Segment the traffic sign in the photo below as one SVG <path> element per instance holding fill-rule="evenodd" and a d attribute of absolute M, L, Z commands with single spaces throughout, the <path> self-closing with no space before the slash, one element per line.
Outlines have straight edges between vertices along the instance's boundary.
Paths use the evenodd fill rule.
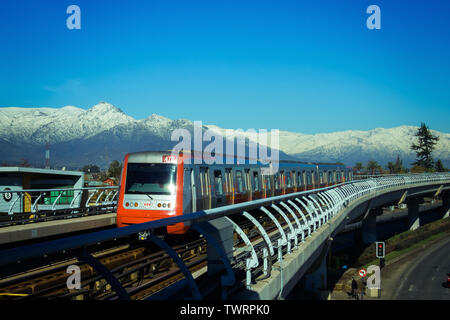
<path fill-rule="evenodd" d="M 358 273 L 361 278 L 365 277 L 367 273 L 365 269 L 364 270 L 363 268 L 359 270 Z"/>

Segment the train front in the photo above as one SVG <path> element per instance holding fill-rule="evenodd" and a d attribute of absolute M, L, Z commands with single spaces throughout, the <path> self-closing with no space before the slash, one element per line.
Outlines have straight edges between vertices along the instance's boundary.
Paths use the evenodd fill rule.
<path fill-rule="evenodd" d="M 124 162 L 124 168 L 121 180 L 117 212 L 117 226 L 119 227 L 162 219 L 182 214 L 183 208 L 182 200 L 183 192 L 183 157 L 172 155 L 168 152 L 141 152 L 126 154 Z M 167 226 L 167 232 L 173 234 L 183 234 L 188 230 L 183 223 Z M 166 230 L 157 230 L 157 232 L 166 232 Z"/>

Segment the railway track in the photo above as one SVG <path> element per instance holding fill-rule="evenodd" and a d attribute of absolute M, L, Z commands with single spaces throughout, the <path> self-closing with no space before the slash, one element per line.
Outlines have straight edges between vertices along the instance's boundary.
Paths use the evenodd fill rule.
<path fill-rule="evenodd" d="M 0 299 L 26 299 L 41 298 L 74 297 L 78 299 L 101 299 L 106 293 L 111 292 L 111 286 L 91 266 L 85 263 L 80 263 L 76 258 L 65 261 L 10 277 L 0 281 Z M 93 254 L 96 258 L 118 278 L 125 287 L 130 287 L 160 277 L 168 271 L 172 271 L 175 266 L 172 260 L 165 252 L 161 251 L 150 253 L 148 247 L 142 245 L 137 247 L 127 246 L 121 246 Z M 174 248 L 184 262 L 188 262 L 195 257 L 206 255 L 206 241 L 202 238 L 195 241 Z M 69 275 L 66 271 L 68 266 L 74 264 L 79 265 L 81 273 L 81 290 L 69 291 L 66 282 Z"/>
<path fill-rule="evenodd" d="M 29 271 L 0 280 L 0 300 L 47 299 L 113 299 L 117 298 L 117 294 L 112 289 L 109 283 L 89 265 L 74 258 L 40 268 Z M 148 246 L 138 242 L 111 248 L 92 254 L 96 258 L 118 279 L 131 298 L 138 300 L 147 298 L 184 278 L 183 274 L 171 258 L 163 251 L 154 251 Z M 195 240 L 173 247 L 192 273 L 203 274 L 207 269 L 207 259 L 206 254 L 207 244 L 204 238 L 201 237 Z M 234 217 L 233 219 L 247 235 L 257 250 L 258 257 L 262 258 L 262 249 L 264 242 L 258 231 L 251 222 L 241 217 Z M 79 265 L 81 273 L 81 290 L 68 290 L 66 283 L 68 276 L 67 267 L 73 264 Z M 263 214 L 254 214 L 255 218 L 259 221 L 274 242 L 279 235 L 275 224 Z M 248 253 L 242 252 L 235 255 L 233 263 L 235 269 L 245 269 L 245 258 Z M 246 246 L 244 242 L 235 233 L 235 248 Z M 274 211 L 278 221 L 283 228 L 287 228 L 287 222 Z M 254 277 L 261 273 L 261 267 L 252 271 Z M 243 279 L 239 278 L 238 283 Z"/>

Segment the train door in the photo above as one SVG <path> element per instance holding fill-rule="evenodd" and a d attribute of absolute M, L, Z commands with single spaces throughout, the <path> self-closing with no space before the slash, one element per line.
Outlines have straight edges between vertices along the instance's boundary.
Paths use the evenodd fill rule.
<path fill-rule="evenodd" d="M 263 194 L 263 198 L 273 197 L 272 180 L 272 175 L 261 175 L 262 180 Z"/>
<path fill-rule="evenodd" d="M 239 203 L 245 201 L 244 198 L 244 177 L 242 171 L 243 170 L 236 170 L 235 173 L 235 203 Z"/>
<path fill-rule="evenodd" d="M 294 189 L 293 188 L 294 192 L 296 192 L 300 191 L 299 181 L 298 181 L 297 177 L 299 172 L 295 171 L 292 171 L 292 177 Z"/>
<path fill-rule="evenodd" d="M 313 186 L 314 190 L 315 188 L 319 188 L 320 184 L 321 183 L 319 179 L 319 175 L 318 170 L 316 171 L 314 171 L 313 178 Z"/>
<path fill-rule="evenodd" d="M 313 175 L 313 171 L 307 171 L 307 190 L 313 189 L 314 187 Z"/>
<path fill-rule="evenodd" d="M 252 191 L 253 191 L 252 195 L 252 199 L 259 199 L 263 197 L 262 194 L 262 189 L 260 176 L 258 170 L 253 170 L 252 173 Z"/>
<path fill-rule="evenodd" d="M 281 182 L 280 184 L 281 178 L 281 173 L 278 173 L 273 176 L 274 178 L 274 195 L 276 196 L 281 194 Z"/>
<path fill-rule="evenodd" d="M 183 186 L 183 214 L 194 212 L 196 212 L 196 206 L 197 208 L 196 200 L 196 196 L 193 169 L 188 167 L 185 167 L 184 171 Z"/>
<path fill-rule="evenodd" d="M 302 178 L 303 184 L 303 190 L 305 190 L 306 192 L 307 188 L 307 183 L 306 172 L 307 171 L 303 170 L 301 178 Z"/>
<path fill-rule="evenodd" d="M 303 172 L 299 171 L 297 173 L 297 190 L 296 190 L 297 192 L 302 191 L 303 191 L 303 180 L 302 173 Z"/>
<path fill-rule="evenodd" d="M 200 180 L 201 186 L 202 206 L 202 210 L 210 209 L 211 207 L 211 194 L 210 185 L 209 168 L 204 167 L 200 167 Z"/>
<path fill-rule="evenodd" d="M 223 178 L 222 170 L 220 169 L 214 169 L 213 172 L 213 183 L 214 189 L 212 196 L 212 207 L 219 207 L 225 205 L 226 201 L 225 200 L 225 196 Z"/>
<path fill-rule="evenodd" d="M 291 193 L 295 191 L 295 180 L 296 179 L 292 179 L 293 176 L 295 178 L 295 172 L 293 171 L 287 171 L 286 174 L 286 193 Z"/>
<path fill-rule="evenodd" d="M 252 199 L 252 184 L 250 174 L 250 169 L 246 169 L 244 170 L 245 176 L 245 184 L 247 191 L 246 195 L 246 199 L 247 201 L 251 201 Z"/>
<path fill-rule="evenodd" d="M 320 188 L 324 186 L 324 175 L 322 170 L 320 170 L 319 173 L 319 183 L 318 188 Z"/>
<path fill-rule="evenodd" d="M 232 169 L 230 168 L 225 168 L 225 183 L 226 203 L 229 204 L 234 204 L 234 186 L 232 173 Z"/>

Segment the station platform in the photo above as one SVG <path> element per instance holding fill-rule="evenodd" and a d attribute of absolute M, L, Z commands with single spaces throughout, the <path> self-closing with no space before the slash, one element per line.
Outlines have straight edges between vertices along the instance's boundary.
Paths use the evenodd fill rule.
<path fill-rule="evenodd" d="M 25 224 L 21 225 L 17 225 L 0 228 L 0 245 L 5 244 L 36 239 L 41 238 L 60 235 L 61 234 L 76 232 L 92 229 L 94 229 L 111 226 L 116 224 L 116 213 L 111 213 L 107 214 L 102 214 L 93 216 L 81 217 L 69 219 L 51 221 Z"/>

